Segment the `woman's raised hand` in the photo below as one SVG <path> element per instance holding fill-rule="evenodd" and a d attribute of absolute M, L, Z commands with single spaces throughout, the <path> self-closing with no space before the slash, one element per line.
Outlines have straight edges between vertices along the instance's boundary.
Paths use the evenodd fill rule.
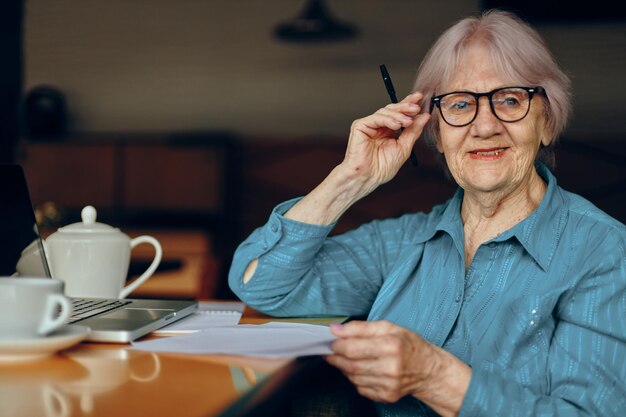
<path fill-rule="evenodd" d="M 430 114 L 420 114 L 419 102 L 422 98 L 422 93 L 412 93 L 398 104 L 391 104 L 377 111 L 373 114 L 353 122 L 344 160 L 315 188 L 286 213 L 285 217 L 302 222 L 312 224 L 327 225 L 337 221 L 342 214 L 357 201 L 367 195 L 380 185 L 392 179 L 409 156 L 414 144 L 421 134 L 424 126 L 430 118 Z"/>
<path fill-rule="evenodd" d="M 346 154 L 342 165 L 360 176 L 367 181 L 372 189 L 392 179 L 409 156 L 415 143 L 421 135 L 424 127 L 430 118 L 430 113 L 419 113 L 421 109 L 419 103 L 423 97 L 422 92 L 416 92 L 409 95 L 400 102 L 395 104 L 390 104 L 371 115 L 355 120 L 352 124 Z"/>

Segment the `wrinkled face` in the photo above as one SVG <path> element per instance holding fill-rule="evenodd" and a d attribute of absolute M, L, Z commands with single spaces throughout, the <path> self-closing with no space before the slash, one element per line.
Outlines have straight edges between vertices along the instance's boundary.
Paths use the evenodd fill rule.
<path fill-rule="evenodd" d="M 534 173 L 534 161 L 541 143 L 548 145 L 550 140 L 547 134 L 542 101 L 544 97 L 536 93 L 531 101 L 529 113 L 521 120 L 514 122 L 503 122 L 493 114 L 487 97 L 480 97 L 478 105 L 478 113 L 472 123 L 462 127 L 453 127 L 444 122 L 437 111 L 439 133 L 437 143 L 437 149 L 444 154 L 449 170 L 456 181 L 466 192 L 511 192 L 521 187 L 527 186 L 531 177 Z M 493 67 L 490 56 L 484 47 L 478 44 L 470 46 L 454 78 L 436 94 L 442 94 L 455 91 L 470 91 L 478 93 L 488 92 L 498 88 L 520 85 L 513 80 L 503 78 Z"/>

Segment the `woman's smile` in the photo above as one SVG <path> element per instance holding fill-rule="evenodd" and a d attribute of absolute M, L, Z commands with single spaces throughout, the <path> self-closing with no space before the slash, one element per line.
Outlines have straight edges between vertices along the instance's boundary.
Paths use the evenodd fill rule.
<path fill-rule="evenodd" d="M 478 160 L 496 160 L 504 157 L 506 152 L 510 148 L 506 147 L 493 147 L 491 148 L 485 148 L 472 150 L 468 152 L 471 159 Z"/>

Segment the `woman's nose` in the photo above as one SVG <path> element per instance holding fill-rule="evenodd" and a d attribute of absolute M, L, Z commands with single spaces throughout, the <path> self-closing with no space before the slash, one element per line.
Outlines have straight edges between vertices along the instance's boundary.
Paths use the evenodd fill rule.
<path fill-rule="evenodd" d="M 480 137 L 489 137 L 498 132 L 502 126 L 500 121 L 493 112 L 487 97 L 480 97 L 480 98 L 477 104 L 477 113 L 476 117 L 472 123 L 473 134 Z"/>

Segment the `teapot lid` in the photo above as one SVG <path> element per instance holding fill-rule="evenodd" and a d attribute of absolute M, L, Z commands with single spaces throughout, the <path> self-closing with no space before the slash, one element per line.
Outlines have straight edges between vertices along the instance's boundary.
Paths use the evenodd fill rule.
<path fill-rule="evenodd" d="M 78 222 L 59 228 L 59 232 L 68 232 L 91 233 L 120 233 L 119 229 L 113 227 L 103 223 L 95 222 L 97 214 L 96 210 L 92 205 L 87 205 L 81 211 L 81 216 L 82 222 Z"/>

